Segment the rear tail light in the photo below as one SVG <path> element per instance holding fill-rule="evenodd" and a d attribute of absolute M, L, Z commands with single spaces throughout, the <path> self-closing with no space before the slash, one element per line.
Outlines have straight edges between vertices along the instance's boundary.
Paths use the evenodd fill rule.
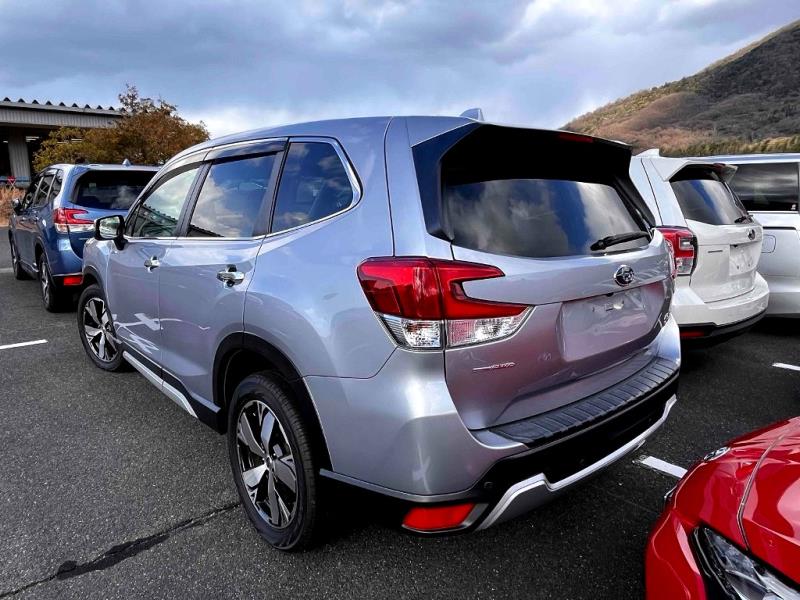
<path fill-rule="evenodd" d="M 475 507 L 474 502 L 454 505 L 426 507 L 427 506 L 414 507 L 407 513 L 403 521 L 403 526 L 408 529 L 420 532 L 429 532 L 456 529 L 463 526 Z"/>
<path fill-rule="evenodd" d="M 695 266 L 697 247 L 697 242 L 696 238 L 690 229 L 682 227 L 658 227 L 672 251 L 675 272 L 678 276 L 689 275 L 693 272 Z"/>
<path fill-rule="evenodd" d="M 59 233 L 82 232 L 89 232 L 94 230 L 94 221 L 90 219 L 80 218 L 78 215 L 88 214 L 88 210 L 72 208 L 57 208 L 54 212 L 53 221 L 56 229 Z"/>
<path fill-rule="evenodd" d="M 505 274 L 496 267 L 471 263 L 423 258 L 387 258 L 370 258 L 358 267 L 358 277 L 369 303 L 383 321 L 399 344 L 416 349 L 440 349 L 446 346 L 454 347 L 496 340 L 513 334 L 524 321 L 530 311 L 527 305 L 501 303 L 469 298 L 464 291 L 462 282 L 501 277 Z"/>

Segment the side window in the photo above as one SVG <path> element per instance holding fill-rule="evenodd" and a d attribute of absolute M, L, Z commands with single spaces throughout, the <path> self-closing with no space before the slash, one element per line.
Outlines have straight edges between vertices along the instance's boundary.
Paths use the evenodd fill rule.
<path fill-rule="evenodd" d="M 41 181 L 42 177 L 41 175 L 37 175 L 32 181 L 27 189 L 22 201 L 22 208 L 25 209 L 30 208 L 31 205 L 36 195 L 37 190 Z"/>
<path fill-rule="evenodd" d="M 798 184 L 798 163 L 775 163 L 771 164 L 740 164 L 731 182 L 730 186 L 749 211 L 797 211 L 800 188 Z"/>
<path fill-rule="evenodd" d="M 126 226 L 126 234 L 132 237 L 174 237 L 177 233 L 180 215 L 198 170 L 199 166 L 182 171 L 156 184 L 146 197 L 129 216 Z"/>
<path fill-rule="evenodd" d="M 272 232 L 278 232 L 318 220 L 347 208 L 353 201 L 353 189 L 344 166 L 334 148 L 330 144 L 322 142 L 295 142 L 290 145 L 281 177 L 275 207 L 272 225 Z"/>
<path fill-rule="evenodd" d="M 47 202 L 52 201 L 60 192 L 62 187 L 63 179 L 63 170 L 57 170 L 53 179 L 51 186 L 50 191 L 47 198 Z"/>
<path fill-rule="evenodd" d="M 33 202 L 33 208 L 40 208 L 46 204 L 54 177 L 54 171 L 48 171 L 43 176 L 39 187 Z"/>
<path fill-rule="evenodd" d="M 275 160 L 275 154 L 270 154 L 213 164 L 210 168 L 201 188 L 189 225 L 188 237 L 225 237 L 236 238 L 253 236 L 259 225 L 258 219 L 266 197 Z"/>

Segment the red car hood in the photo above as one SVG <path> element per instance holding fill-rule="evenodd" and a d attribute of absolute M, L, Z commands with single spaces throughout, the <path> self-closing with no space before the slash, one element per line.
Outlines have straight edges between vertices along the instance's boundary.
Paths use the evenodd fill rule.
<path fill-rule="evenodd" d="M 681 482 L 673 498 L 675 508 L 693 522 L 703 522 L 788 577 L 800 583 L 800 416 L 747 435 L 728 444 L 728 450 L 719 457 L 699 463 Z"/>
<path fill-rule="evenodd" d="M 749 488 L 741 513 L 741 525 L 752 553 L 796 581 L 800 583 L 800 420 L 794 420 L 781 429 L 781 433 L 763 455 L 751 480 Z"/>

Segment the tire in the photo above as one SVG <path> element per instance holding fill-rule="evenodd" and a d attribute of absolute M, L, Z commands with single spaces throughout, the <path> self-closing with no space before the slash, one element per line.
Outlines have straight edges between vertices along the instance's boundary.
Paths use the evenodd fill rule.
<path fill-rule="evenodd" d="M 116 336 L 111 315 L 107 308 L 105 297 L 99 285 L 93 284 L 84 289 L 79 299 L 77 309 L 77 321 L 79 334 L 85 351 L 87 355 L 98 368 L 111 372 L 127 370 L 127 364 L 123 359 L 121 343 Z"/>
<path fill-rule="evenodd" d="M 56 286 L 52 277 L 46 254 L 43 251 L 38 258 L 38 277 L 43 304 L 46 310 L 50 312 L 58 312 L 61 308 L 63 304 L 63 298 L 61 292 Z"/>
<path fill-rule="evenodd" d="M 10 251 L 12 266 L 12 271 L 16 280 L 27 280 L 31 278 L 20 263 L 18 254 L 15 243 L 9 235 Z"/>
<path fill-rule="evenodd" d="M 317 533 L 319 520 L 319 483 L 309 430 L 289 396 L 276 378 L 267 372 L 246 377 L 238 386 L 234 392 L 228 413 L 228 449 L 234 480 L 246 514 L 260 535 L 273 547 L 285 551 L 299 551 L 311 546 Z M 292 478 L 289 469 L 293 469 L 294 481 L 294 493 L 291 484 Z M 268 436 L 268 444 L 263 444 L 263 434 Z M 271 422 L 269 435 L 266 427 Z"/>

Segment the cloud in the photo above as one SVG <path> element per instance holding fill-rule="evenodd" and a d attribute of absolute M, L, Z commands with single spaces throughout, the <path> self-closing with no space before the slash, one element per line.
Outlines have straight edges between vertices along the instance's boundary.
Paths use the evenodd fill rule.
<path fill-rule="evenodd" d="M 127 82 L 137 84 L 143 94 L 168 98 L 189 118 L 205 120 L 214 135 L 276 123 L 331 117 L 384 114 L 456 114 L 469 107 L 481 106 L 489 119 L 555 127 L 580 113 L 632 91 L 688 75 L 800 15 L 800 5 L 774 0 L 621 0 L 613 2 L 547 0 L 476 2 L 449 0 L 361 0 L 273 2 L 224 0 L 171 3 L 153 1 L 89 0 L 76 4 L 62 0 L 30 0 L 21 4 L 0 0 L 0 53 L 0 91 L 7 96 L 108 105 Z"/>

